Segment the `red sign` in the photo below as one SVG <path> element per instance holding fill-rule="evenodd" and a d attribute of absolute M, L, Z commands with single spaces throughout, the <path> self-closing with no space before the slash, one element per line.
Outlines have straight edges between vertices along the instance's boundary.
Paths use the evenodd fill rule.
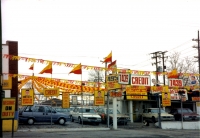
<path fill-rule="evenodd" d="M 122 96 L 122 92 L 110 92 L 110 96 L 113 97 L 121 97 Z"/>
<path fill-rule="evenodd" d="M 150 86 L 150 76 L 141 76 L 131 75 L 131 85 L 138 86 Z"/>
<path fill-rule="evenodd" d="M 121 84 L 129 84 L 129 80 L 130 76 L 129 78 L 130 75 L 129 74 L 125 74 L 121 73 L 123 74 L 117 74 L 119 75 L 118 78 L 118 83 Z"/>
<path fill-rule="evenodd" d="M 169 85 L 168 83 L 169 87 L 182 87 L 183 85 L 183 80 L 181 79 L 169 79 Z"/>

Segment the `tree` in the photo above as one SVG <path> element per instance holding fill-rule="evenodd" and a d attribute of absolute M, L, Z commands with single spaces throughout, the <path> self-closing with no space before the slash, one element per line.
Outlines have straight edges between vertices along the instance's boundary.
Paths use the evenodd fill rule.
<path fill-rule="evenodd" d="M 177 72 L 180 73 L 189 73 L 198 74 L 198 68 L 196 67 L 196 63 L 194 62 L 194 58 L 185 57 L 182 59 L 180 58 L 181 54 L 182 53 L 176 52 L 172 53 L 169 57 L 169 58 L 167 62 L 167 69 L 166 67 L 167 72 L 171 72 L 173 69 L 177 69 Z M 189 81 L 189 77 L 179 76 L 179 78 L 184 79 L 184 84 L 187 85 Z"/>
<path fill-rule="evenodd" d="M 97 82 L 98 82 L 98 78 L 99 80 L 99 82 L 105 82 L 105 71 L 91 70 L 88 74 L 88 81 Z"/>

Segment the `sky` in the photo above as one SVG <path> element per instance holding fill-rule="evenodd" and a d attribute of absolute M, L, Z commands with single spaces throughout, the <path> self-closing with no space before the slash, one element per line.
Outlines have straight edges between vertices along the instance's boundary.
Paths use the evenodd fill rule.
<path fill-rule="evenodd" d="M 167 51 L 166 56 L 174 52 L 181 52 L 181 58 L 197 56 L 197 49 L 191 47 L 198 44 L 191 39 L 197 38 L 197 33 L 200 28 L 200 0 L 1 0 L 2 12 L 2 40 L 4 45 L 7 40 L 18 41 L 18 55 L 20 56 L 61 62 L 104 67 L 100 61 L 112 51 L 113 60 L 117 60 L 117 66 L 120 68 L 128 68 L 132 70 L 151 71 L 155 71 L 155 67 L 151 64 L 156 61 L 151 58 L 151 53 L 158 51 Z M 68 75 L 72 68 L 68 68 L 63 66 L 53 66 L 53 72 L 52 77 L 71 80 L 80 80 L 80 75 L 72 74 Z M 19 61 L 19 74 L 31 75 L 32 71 L 28 69 L 33 64 L 29 62 Z M 51 77 L 51 74 L 37 74 L 47 65 L 36 63 L 34 72 L 36 76 Z M 83 70 L 82 80 L 88 80 L 88 70 Z"/>

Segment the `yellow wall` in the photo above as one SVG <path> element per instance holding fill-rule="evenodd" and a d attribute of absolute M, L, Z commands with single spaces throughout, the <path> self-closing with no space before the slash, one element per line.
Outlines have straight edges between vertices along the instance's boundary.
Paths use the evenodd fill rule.
<path fill-rule="evenodd" d="M 2 120 L 2 127 L 4 132 L 12 132 L 12 120 Z M 18 120 L 14 120 L 14 131 L 17 131 L 18 127 Z"/>

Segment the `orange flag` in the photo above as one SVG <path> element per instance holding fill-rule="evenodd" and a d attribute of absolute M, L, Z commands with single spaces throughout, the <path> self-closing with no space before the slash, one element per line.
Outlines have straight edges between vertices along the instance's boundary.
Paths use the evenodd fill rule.
<path fill-rule="evenodd" d="M 52 74 L 52 63 L 50 63 L 38 74 L 48 73 Z"/>
<path fill-rule="evenodd" d="M 104 58 L 104 62 L 112 62 L 112 50 L 108 56 Z"/>
<path fill-rule="evenodd" d="M 177 69 L 173 69 L 170 73 L 169 71 L 168 78 L 178 78 L 178 76 Z"/>
<path fill-rule="evenodd" d="M 112 62 L 108 65 L 108 68 L 110 68 L 114 66 L 116 66 L 116 60 Z"/>
<path fill-rule="evenodd" d="M 70 74 L 71 73 L 78 74 L 82 74 L 82 67 L 81 63 L 79 64 L 68 73 Z"/>
<path fill-rule="evenodd" d="M 34 70 L 34 63 L 30 66 L 29 70 Z"/>

